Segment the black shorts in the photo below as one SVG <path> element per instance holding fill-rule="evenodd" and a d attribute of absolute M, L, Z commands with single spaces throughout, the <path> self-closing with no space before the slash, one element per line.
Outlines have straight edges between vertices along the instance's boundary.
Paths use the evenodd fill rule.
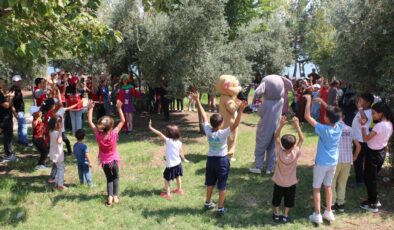
<path fill-rule="evenodd" d="M 163 177 L 168 181 L 171 181 L 177 178 L 178 177 L 183 176 L 183 171 L 182 164 L 180 164 L 173 167 L 167 168 L 166 168 L 163 173 Z"/>
<path fill-rule="evenodd" d="M 205 181 L 205 185 L 208 186 L 213 186 L 217 185 L 218 190 L 226 190 L 227 181 L 230 169 L 230 162 L 228 156 L 223 156 L 225 157 L 208 157 L 206 165 Z"/>
<path fill-rule="evenodd" d="M 283 197 L 284 199 L 284 205 L 286 208 L 290 208 L 294 207 L 296 190 L 296 185 L 295 185 L 288 187 L 283 187 L 279 186 L 276 184 L 274 184 L 274 189 L 273 194 L 272 205 L 275 207 L 279 207 Z"/>

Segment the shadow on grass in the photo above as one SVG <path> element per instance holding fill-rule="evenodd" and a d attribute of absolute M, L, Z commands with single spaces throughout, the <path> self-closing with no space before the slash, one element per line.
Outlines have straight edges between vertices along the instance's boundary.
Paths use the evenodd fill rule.
<path fill-rule="evenodd" d="M 142 210 L 142 216 L 147 219 L 148 218 L 153 218 L 159 223 L 165 222 L 169 217 L 176 216 L 186 216 L 184 215 L 190 216 L 199 215 L 204 213 L 204 212 L 203 208 L 192 208 L 188 207 L 182 208 L 172 207 L 174 208 L 168 208 L 156 210 L 150 210 L 146 209 Z"/>
<path fill-rule="evenodd" d="M 53 198 L 52 201 L 53 206 L 55 206 L 60 202 L 84 202 L 92 200 L 100 200 L 104 201 L 105 197 L 104 195 L 96 194 L 92 195 L 86 194 L 71 194 L 63 193 L 65 194 L 58 195 Z"/>
<path fill-rule="evenodd" d="M 122 196 L 137 197 L 135 196 L 142 197 L 146 197 L 144 198 L 155 196 L 159 196 L 162 191 L 163 190 L 157 189 L 145 189 L 141 190 L 141 189 L 134 187 L 133 187 L 125 189 L 122 193 Z"/>
<path fill-rule="evenodd" d="M 184 155 L 186 156 L 185 157 L 191 162 L 189 163 L 198 163 L 202 161 L 206 161 L 207 157 L 208 156 L 197 153 L 188 153 Z M 205 167 L 204 169 L 204 174 L 205 172 Z"/>

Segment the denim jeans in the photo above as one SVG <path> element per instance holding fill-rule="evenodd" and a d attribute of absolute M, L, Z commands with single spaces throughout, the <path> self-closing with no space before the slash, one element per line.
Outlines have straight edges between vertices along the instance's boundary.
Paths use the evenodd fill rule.
<path fill-rule="evenodd" d="M 27 127 L 26 120 L 24 114 L 24 112 L 18 112 L 17 116 L 18 126 L 18 143 L 24 144 L 26 145 L 28 144 L 27 131 Z"/>
<path fill-rule="evenodd" d="M 77 130 L 82 128 L 82 110 L 78 110 L 80 111 L 70 111 L 70 117 L 71 119 L 72 131 L 73 134 L 74 136 Z"/>
<path fill-rule="evenodd" d="M 83 164 L 85 165 L 78 165 L 78 172 L 81 185 L 82 184 L 87 183 L 89 186 L 92 185 L 92 174 L 89 165 Z"/>
<path fill-rule="evenodd" d="M 64 182 L 65 165 L 64 162 L 56 162 L 56 170 L 57 168 L 56 175 L 56 180 L 57 186 L 62 186 Z"/>

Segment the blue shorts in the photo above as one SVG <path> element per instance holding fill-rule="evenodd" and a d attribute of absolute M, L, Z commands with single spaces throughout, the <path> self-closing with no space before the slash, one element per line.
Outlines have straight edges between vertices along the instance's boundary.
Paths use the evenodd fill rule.
<path fill-rule="evenodd" d="M 208 186 L 213 186 L 217 185 L 218 190 L 226 190 L 226 186 L 228 177 L 230 170 L 230 162 L 227 156 L 223 156 L 225 157 L 208 157 L 206 165 L 205 181 L 205 185 Z"/>

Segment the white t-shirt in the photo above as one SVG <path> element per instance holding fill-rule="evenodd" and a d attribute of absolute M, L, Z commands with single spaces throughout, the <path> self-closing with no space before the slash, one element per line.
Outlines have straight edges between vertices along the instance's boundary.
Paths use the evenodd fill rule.
<path fill-rule="evenodd" d="M 50 134 L 50 147 L 49 151 L 50 159 L 55 163 L 64 161 L 63 143 L 62 141 L 60 145 L 57 140 L 59 136 L 59 131 L 51 131 Z M 61 137 L 61 132 L 60 135 Z"/>
<path fill-rule="evenodd" d="M 378 123 L 377 123 L 372 130 L 377 134 L 372 138 L 372 139 L 367 142 L 369 148 L 375 150 L 380 150 L 386 147 L 391 136 L 393 132 L 393 127 L 391 122 L 387 121 L 382 121 Z"/>
<path fill-rule="evenodd" d="M 204 129 L 205 133 L 208 138 L 209 147 L 208 156 L 212 156 L 219 157 L 227 156 L 228 153 L 227 140 L 228 137 L 231 133 L 230 127 L 216 131 L 217 132 L 212 132 L 212 127 L 207 121 L 204 125 Z"/>
<path fill-rule="evenodd" d="M 359 141 L 360 142 L 364 142 L 362 137 L 362 133 L 361 129 L 362 127 L 359 121 L 361 114 L 360 116 L 360 112 L 358 112 L 354 118 L 352 123 L 352 127 L 353 135 L 354 139 Z M 368 120 L 365 126 L 368 127 L 370 127 L 372 120 L 372 110 L 370 109 L 366 110 L 364 110 L 365 113 L 368 119 Z M 366 132 L 369 133 L 369 131 L 367 128 Z"/>
<path fill-rule="evenodd" d="M 62 117 L 62 132 L 65 132 L 65 120 L 64 115 L 66 111 L 65 108 L 61 107 L 56 113 L 56 115 Z"/>
<path fill-rule="evenodd" d="M 165 152 L 166 156 L 166 167 L 168 168 L 176 166 L 180 164 L 181 162 L 180 153 L 182 145 L 182 143 L 181 141 L 168 138 L 167 137 L 165 141 L 166 143 L 166 148 Z"/>

